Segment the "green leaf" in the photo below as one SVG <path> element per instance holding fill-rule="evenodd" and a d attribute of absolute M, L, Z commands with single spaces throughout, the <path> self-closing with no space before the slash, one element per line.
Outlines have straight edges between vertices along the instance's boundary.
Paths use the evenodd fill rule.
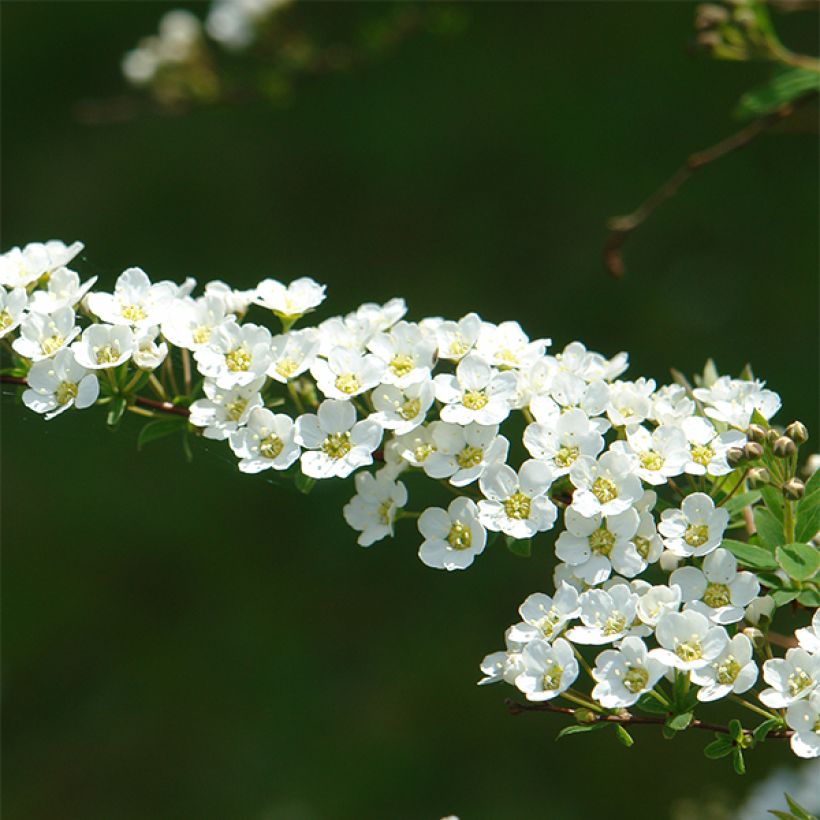
<path fill-rule="evenodd" d="M 163 419 L 147 423 L 141 430 L 137 439 L 137 449 L 140 450 L 147 444 L 158 439 L 171 435 L 180 430 L 181 426 L 187 424 L 187 419 L 179 418 L 181 419 Z"/>
<path fill-rule="evenodd" d="M 772 548 L 784 543 L 783 529 L 782 525 L 768 509 L 760 507 L 754 510 L 754 522 L 760 540 L 764 546 Z"/>
<path fill-rule="evenodd" d="M 788 603 L 797 598 L 800 593 L 800 590 L 787 588 L 780 589 L 771 591 L 771 596 L 778 607 L 783 606 Z"/>
<path fill-rule="evenodd" d="M 797 598 L 798 603 L 806 607 L 812 608 L 816 608 L 820 607 L 820 592 L 815 588 L 803 588 Z"/>
<path fill-rule="evenodd" d="M 624 746 L 628 748 L 634 745 L 634 740 L 627 730 L 623 726 L 616 724 L 616 735 L 618 739 Z"/>
<path fill-rule="evenodd" d="M 758 570 L 768 570 L 772 571 L 777 569 L 778 565 L 771 552 L 761 547 L 743 542 L 728 539 L 724 539 L 721 546 L 728 550 L 737 558 L 738 562 L 747 567 Z"/>
<path fill-rule="evenodd" d="M 798 541 L 807 542 L 815 536 L 820 528 L 820 491 L 815 491 L 810 495 L 806 494 L 797 506 L 796 515 L 796 519 L 795 536 Z"/>
<path fill-rule="evenodd" d="M 575 724 L 567 726 L 560 731 L 556 737 L 556 741 L 566 736 L 599 730 L 607 728 L 607 723 L 602 721 L 590 724 Z"/>
<path fill-rule="evenodd" d="M 777 547 L 775 553 L 778 564 L 792 579 L 799 581 L 806 581 L 814 578 L 820 568 L 820 551 L 812 545 L 801 543 L 795 543 L 784 546 Z"/>
<path fill-rule="evenodd" d="M 672 716 L 667 720 L 665 726 L 675 731 L 683 731 L 691 724 L 693 717 L 693 712 L 684 712 L 684 713 Z"/>
<path fill-rule="evenodd" d="M 799 503 L 804 504 L 808 498 L 816 492 L 820 491 L 820 470 L 816 470 L 807 481 L 805 487 L 804 499 Z"/>
<path fill-rule="evenodd" d="M 665 740 L 669 740 L 673 739 L 677 734 L 675 730 L 665 725 L 662 728 L 662 734 Z"/>
<path fill-rule="evenodd" d="M 788 793 L 784 793 L 784 796 L 789 807 L 794 816 L 800 820 L 818 820 L 791 797 Z"/>
<path fill-rule="evenodd" d="M 762 496 L 759 490 L 750 491 L 742 493 L 733 497 L 723 505 L 732 516 L 739 512 L 745 507 L 755 504 Z"/>
<path fill-rule="evenodd" d="M 732 761 L 735 772 L 739 775 L 744 775 L 746 771 L 743 753 L 740 747 L 734 746 L 732 753 Z"/>
<path fill-rule="evenodd" d="M 784 499 L 781 491 L 770 485 L 761 487 L 760 492 L 767 509 L 771 512 L 781 525 L 783 524 L 783 505 Z"/>
<path fill-rule="evenodd" d="M 740 721 L 736 719 L 732 719 L 729 723 L 729 729 L 730 735 L 734 741 L 740 743 L 743 739 L 743 730 Z"/>
<path fill-rule="evenodd" d="M 787 103 L 812 92 L 820 91 L 820 73 L 799 67 L 790 67 L 778 71 L 765 83 L 742 95 L 734 112 L 737 117 L 747 120 L 766 115 Z"/>
<path fill-rule="evenodd" d="M 637 706 L 643 711 L 651 714 L 662 715 L 668 715 L 669 709 L 649 694 L 646 694 L 641 697 L 637 703 Z"/>
<path fill-rule="evenodd" d="M 531 556 L 532 543 L 532 539 L 516 539 L 509 536 L 505 536 L 505 539 L 508 550 L 514 555 L 520 557 L 527 558 Z"/>
<path fill-rule="evenodd" d="M 183 453 L 187 462 L 191 463 L 194 458 L 191 446 L 191 437 L 187 428 L 182 430 L 182 445 Z"/>
<path fill-rule="evenodd" d="M 754 744 L 763 742 L 768 734 L 772 731 L 780 727 L 781 723 L 780 719 L 772 718 L 758 725 L 752 732 L 752 737 Z"/>
<path fill-rule="evenodd" d="M 703 751 L 705 756 L 710 759 L 718 759 L 729 755 L 732 751 L 733 745 L 730 739 L 726 736 L 722 736 L 705 746 Z"/>
<path fill-rule="evenodd" d="M 106 422 L 109 427 L 114 428 L 119 424 L 124 414 L 127 405 L 126 398 L 120 395 L 118 395 L 113 398 L 108 411 Z"/>
<path fill-rule="evenodd" d="M 778 810 L 767 810 L 769 814 L 771 814 L 776 817 L 780 820 L 799 820 L 794 815 L 789 812 L 786 812 Z"/>
<path fill-rule="evenodd" d="M 294 475 L 294 483 L 297 489 L 300 492 L 304 494 L 309 494 L 317 483 L 316 479 L 307 476 L 299 470 L 297 470 Z"/>

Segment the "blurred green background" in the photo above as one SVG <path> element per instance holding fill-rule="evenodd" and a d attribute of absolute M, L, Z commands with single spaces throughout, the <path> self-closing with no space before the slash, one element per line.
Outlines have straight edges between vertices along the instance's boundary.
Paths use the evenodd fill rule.
<path fill-rule="evenodd" d="M 768 136 L 704 171 L 645 225 L 626 246 L 627 278 L 615 282 L 600 265 L 606 217 L 629 211 L 691 153 L 738 128 L 729 113 L 742 92 L 767 77 L 768 67 L 721 63 L 688 55 L 694 3 L 471 3 L 466 31 L 454 38 L 416 37 L 375 65 L 303 83 L 286 109 L 260 104 L 207 108 L 176 117 L 147 113 L 128 122 L 89 127 L 73 116 L 78 100 L 120 94 L 119 58 L 175 3 L 28 3 L 2 3 L 3 246 L 56 237 L 87 243 L 81 270 L 99 275 L 107 288 L 125 266 L 140 265 L 154 278 L 221 278 L 245 288 L 266 277 L 312 276 L 330 286 L 321 317 L 402 294 L 413 318 L 478 310 L 488 320 L 518 319 L 532 336 L 550 335 L 558 348 L 576 337 L 607 354 L 630 350 L 632 373 L 666 380 L 670 364 L 691 373 L 713 354 L 724 372 L 737 372 L 747 360 L 785 399 L 780 422 L 797 417 L 817 427 L 818 146 L 813 135 Z M 509 688 L 475 688 L 480 658 L 497 647 L 522 598 L 551 584 L 548 539 L 528 563 L 493 548 L 466 573 L 435 573 L 417 560 L 418 535 L 406 521 L 395 540 L 361 550 L 340 517 L 351 484 L 320 487 L 305 497 L 239 474 L 226 447 L 199 445 L 192 465 L 168 438 L 136 453 L 137 419 L 111 436 L 100 412 L 73 413 L 49 423 L 24 411 L 7 390 L 2 405 L 3 529 L 4 817 L 15 820 L 438 818 L 452 812 L 464 819 L 724 816 L 765 774 L 791 757 L 772 742 L 751 756 L 746 779 L 700 754 L 709 737 L 688 733 L 671 744 L 636 728 L 637 745 L 627 752 L 610 736 L 552 741 L 562 723 L 551 716 L 508 717 L 502 702 Z M 307 25 L 330 26 L 339 16 L 379 14 L 379 4 L 312 4 L 302 9 Z M 812 50 L 818 21 L 811 13 L 778 20 L 788 44 Z"/>

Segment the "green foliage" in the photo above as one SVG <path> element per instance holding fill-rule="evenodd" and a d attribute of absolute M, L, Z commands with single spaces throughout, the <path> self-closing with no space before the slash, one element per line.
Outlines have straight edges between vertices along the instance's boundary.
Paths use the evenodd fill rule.
<path fill-rule="evenodd" d="M 754 510 L 754 521 L 759 540 L 764 546 L 772 548 L 784 543 L 783 526 L 777 519 L 767 508 L 759 507 Z"/>
<path fill-rule="evenodd" d="M 724 539 L 721 546 L 733 554 L 740 564 L 755 570 L 773 571 L 777 569 L 778 565 L 772 553 L 762 547 L 747 543 L 729 539 Z"/>
<path fill-rule="evenodd" d="M 817 817 L 811 814 L 786 793 L 784 796 L 790 811 L 772 810 L 768 812 L 781 820 L 817 820 Z"/>
<path fill-rule="evenodd" d="M 141 430 L 137 439 L 137 449 L 140 450 L 148 443 L 164 438 L 177 432 L 187 426 L 187 419 L 180 417 L 175 418 L 164 419 L 148 422 Z"/>
<path fill-rule="evenodd" d="M 799 67 L 789 67 L 778 71 L 764 84 L 743 94 L 738 103 L 734 113 L 739 119 L 748 120 L 767 115 L 778 108 L 807 94 L 820 91 L 820 73 L 812 70 Z"/>
<path fill-rule="evenodd" d="M 618 724 L 615 724 L 616 735 L 618 739 L 625 747 L 629 748 L 634 745 L 634 740 L 628 731 L 622 726 Z"/>
<path fill-rule="evenodd" d="M 792 579 L 799 581 L 812 580 L 820 568 L 820 551 L 812 545 L 801 543 L 795 543 L 777 547 L 775 553 L 778 564 Z"/>
<path fill-rule="evenodd" d="M 127 401 L 124 395 L 115 395 L 110 404 L 106 419 L 106 424 L 113 429 L 117 428 L 125 412 L 127 405 Z"/>
<path fill-rule="evenodd" d="M 505 536 L 505 540 L 508 550 L 514 555 L 518 557 L 527 558 L 531 557 L 532 545 L 532 539 L 516 539 L 510 536 Z"/>
<path fill-rule="evenodd" d="M 804 498 L 797 504 L 796 517 L 795 536 L 798 541 L 805 542 L 813 538 L 820 529 L 820 490 L 817 486 L 816 476 L 820 475 L 820 470 L 813 475 L 806 487 Z"/>
<path fill-rule="evenodd" d="M 597 721 L 599 722 L 588 724 L 573 724 L 565 727 L 560 731 L 556 737 L 557 740 L 570 735 L 595 731 L 607 728 L 608 724 L 602 721 Z"/>

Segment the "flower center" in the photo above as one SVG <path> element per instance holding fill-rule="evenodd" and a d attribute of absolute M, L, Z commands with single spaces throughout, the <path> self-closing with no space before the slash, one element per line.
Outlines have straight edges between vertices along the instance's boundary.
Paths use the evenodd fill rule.
<path fill-rule="evenodd" d="M 13 324 L 13 318 L 8 310 L 4 309 L 0 314 L 0 329 L 6 329 Z"/>
<path fill-rule="evenodd" d="M 413 369 L 415 365 L 415 362 L 413 358 L 404 354 L 397 354 L 391 361 L 389 365 L 392 372 L 398 377 L 402 377 L 408 375 Z"/>
<path fill-rule="evenodd" d="M 707 542 L 709 535 L 708 526 L 704 525 L 698 525 L 690 524 L 687 528 L 684 534 L 684 541 L 690 546 L 696 548 L 701 546 Z"/>
<path fill-rule="evenodd" d="M 60 383 L 55 392 L 55 397 L 59 405 L 63 405 L 76 398 L 78 391 L 78 385 L 74 383 L 64 381 Z"/>
<path fill-rule="evenodd" d="M 238 398 L 233 401 L 227 402 L 225 406 L 225 412 L 228 419 L 234 422 L 238 422 L 242 416 L 247 406 L 247 400 L 240 398 Z"/>
<path fill-rule="evenodd" d="M 424 443 L 417 446 L 413 452 L 416 460 L 420 463 L 424 462 L 436 449 L 433 445 Z"/>
<path fill-rule="evenodd" d="M 140 305 L 132 304 L 122 306 L 121 315 L 130 322 L 136 322 L 146 319 L 146 314 Z"/>
<path fill-rule="evenodd" d="M 483 458 L 483 449 L 466 445 L 456 456 L 456 460 L 458 464 L 462 469 L 466 469 L 480 465 Z"/>
<path fill-rule="evenodd" d="M 652 471 L 657 471 L 662 468 L 665 460 L 659 453 L 649 450 L 641 453 L 639 459 L 642 467 L 647 470 Z"/>
<path fill-rule="evenodd" d="M 41 350 L 44 355 L 49 356 L 55 353 L 65 343 L 65 338 L 58 334 L 56 334 L 41 340 Z"/>
<path fill-rule="evenodd" d="M 729 587 L 723 584 L 715 583 L 709 583 L 703 595 L 703 601 L 710 607 L 716 609 L 730 605 L 731 601 L 731 595 Z"/>
<path fill-rule="evenodd" d="M 335 384 L 336 388 L 341 392 L 350 396 L 360 390 L 361 384 L 357 376 L 352 373 L 344 373 L 336 377 Z"/>
<path fill-rule="evenodd" d="M 391 520 L 392 501 L 388 500 L 382 502 L 378 509 L 377 513 L 380 523 L 384 525 L 390 524 Z"/>
<path fill-rule="evenodd" d="M 539 625 L 543 635 L 548 638 L 552 635 L 555 628 L 561 620 L 560 614 L 555 607 L 552 607 L 541 620 Z"/>
<path fill-rule="evenodd" d="M 689 663 L 698 660 L 702 657 L 702 649 L 700 641 L 697 635 L 693 635 L 688 641 L 677 642 L 675 648 L 675 654 L 685 662 Z"/>
<path fill-rule="evenodd" d="M 105 345 L 94 350 L 97 364 L 103 364 L 116 362 L 119 357 L 119 351 L 117 345 Z"/>
<path fill-rule="evenodd" d="M 626 618 L 622 613 L 615 611 L 608 616 L 602 626 L 603 634 L 609 636 L 618 634 L 624 631 L 626 624 Z"/>
<path fill-rule="evenodd" d="M 450 342 L 449 349 L 450 356 L 454 358 L 460 358 L 468 352 L 469 346 L 465 343 L 461 337 L 457 337 Z"/>
<path fill-rule="evenodd" d="M 407 399 L 397 410 L 399 416 L 403 419 L 407 421 L 414 419 L 419 414 L 421 407 L 421 402 L 417 399 Z"/>
<path fill-rule="evenodd" d="M 276 365 L 275 369 L 278 374 L 287 379 L 293 375 L 298 367 L 298 363 L 290 357 L 284 357 Z"/>
<path fill-rule="evenodd" d="M 284 447 L 284 443 L 280 437 L 272 433 L 259 443 L 259 451 L 261 456 L 268 459 L 275 459 L 282 451 Z"/>
<path fill-rule="evenodd" d="M 321 446 L 322 451 L 332 459 L 337 460 L 342 458 L 352 449 L 349 432 L 329 434 Z"/>
<path fill-rule="evenodd" d="M 455 550 L 462 550 L 467 549 L 471 546 L 472 536 L 470 528 L 459 521 L 453 523 L 446 539 L 451 548 Z"/>
<path fill-rule="evenodd" d="M 636 666 L 629 666 L 623 680 L 624 687 L 630 692 L 634 694 L 643 691 L 647 686 L 649 675 L 648 671 L 642 667 Z"/>
<path fill-rule="evenodd" d="M 574 446 L 564 446 L 555 454 L 554 461 L 557 466 L 561 468 L 565 468 L 569 467 L 577 460 L 579 453 L 579 448 Z"/>
<path fill-rule="evenodd" d="M 489 400 L 483 391 L 469 391 L 464 394 L 462 402 L 465 407 L 472 410 L 479 410 L 486 406 Z"/>
<path fill-rule="evenodd" d="M 607 478 L 602 477 L 598 477 L 593 483 L 591 488 L 592 492 L 601 504 L 605 504 L 617 498 L 618 494 L 617 487 L 613 481 Z"/>
<path fill-rule="evenodd" d="M 615 543 L 616 539 L 615 535 L 607 530 L 604 526 L 593 532 L 589 537 L 589 546 L 593 553 L 608 557 Z"/>
<path fill-rule="evenodd" d="M 210 327 L 204 325 L 196 328 L 192 334 L 192 339 L 195 344 L 202 345 L 207 343 L 210 339 L 212 331 Z"/>
<path fill-rule="evenodd" d="M 707 445 L 692 445 L 690 449 L 691 457 L 694 462 L 702 466 L 707 467 L 710 463 L 715 454 L 713 449 Z"/>
<path fill-rule="evenodd" d="M 531 510 L 531 499 L 519 491 L 506 499 L 503 503 L 507 517 L 513 519 L 524 520 L 529 518 Z"/>
<path fill-rule="evenodd" d="M 795 697 L 801 692 L 813 683 L 812 677 L 801 668 L 796 667 L 794 672 L 790 674 L 787 680 L 787 688 L 790 696 Z"/>
<path fill-rule="evenodd" d="M 651 540 L 641 536 L 637 536 L 633 539 L 633 543 L 638 553 L 643 559 L 647 559 L 651 545 Z"/>
<path fill-rule="evenodd" d="M 239 347 L 224 355 L 227 368 L 233 372 L 249 371 L 251 360 L 251 355 L 243 348 Z"/>
<path fill-rule="evenodd" d="M 724 685 L 733 684 L 741 669 L 740 665 L 733 656 L 730 655 L 724 660 L 716 666 L 716 679 L 719 684 Z"/>
<path fill-rule="evenodd" d="M 547 691 L 554 691 L 560 688 L 563 673 L 563 669 L 556 663 L 552 663 L 545 671 L 543 675 L 543 689 Z"/>

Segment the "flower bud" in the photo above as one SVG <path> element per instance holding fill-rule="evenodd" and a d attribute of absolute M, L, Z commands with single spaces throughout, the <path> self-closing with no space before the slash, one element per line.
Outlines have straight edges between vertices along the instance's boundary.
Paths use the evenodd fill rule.
<path fill-rule="evenodd" d="M 767 430 L 758 424 L 750 424 L 747 433 L 747 440 L 763 444 L 762 443 L 766 440 Z"/>
<path fill-rule="evenodd" d="M 786 499 L 792 501 L 800 500 L 804 496 L 805 490 L 805 484 L 800 479 L 792 478 L 783 485 L 783 494 Z"/>
<path fill-rule="evenodd" d="M 779 436 L 772 446 L 773 454 L 779 458 L 789 458 L 796 453 L 796 445 L 792 439 L 786 436 Z"/>
<path fill-rule="evenodd" d="M 574 716 L 578 723 L 585 724 L 593 723 L 598 719 L 596 714 L 592 710 L 583 708 L 575 709 Z"/>
<path fill-rule="evenodd" d="M 809 437 L 806 426 L 801 421 L 794 421 L 786 428 L 785 435 L 789 437 L 797 446 L 801 445 L 807 441 Z"/>
<path fill-rule="evenodd" d="M 726 455 L 728 464 L 734 468 L 741 464 L 745 458 L 745 454 L 743 449 L 738 447 L 733 447 L 728 449 Z"/>
<path fill-rule="evenodd" d="M 754 626 L 758 626 L 762 622 L 765 624 L 771 622 L 776 606 L 774 599 L 770 595 L 765 595 L 753 599 L 747 606 L 745 610 L 744 618 L 746 622 Z"/>
<path fill-rule="evenodd" d="M 751 461 L 759 459 L 763 453 L 763 447 L 757 442 L 750 441 L 746 443 L 743 448 L 744 458 Z"/>
<path fill-rule="evenodd" d="M 748 637 L 756 651 L 763 653 L 766 642 L 765 636 L 761 630 L 756 627 L 748 627 L 742 630 L 742 633 Z"/>
<path fill-rule="evenodd" d="M 769 472 L 765 467 L 760 467 L 751 469 L 748 474 L 748 480 L 754 484 L 766 484 L 770 483 L 771 479 Z"/>
<path fill-rule="evenodd" d="M 782 434 L 775 429 L 771 429 L 767 431 L 767 439 L 769 444 L 773 446 L 774 444 L 781 435 Z"/>

